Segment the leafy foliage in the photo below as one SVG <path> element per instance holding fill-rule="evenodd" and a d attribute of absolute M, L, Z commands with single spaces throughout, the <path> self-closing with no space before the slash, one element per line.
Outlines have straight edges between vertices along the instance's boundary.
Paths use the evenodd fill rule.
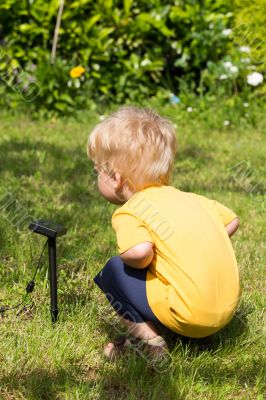
<path fill-rule="evenodd" d="M 233 18 L 231 2 L 218 0 L 182 0 L 178 1 L 154 0 L 96 0 L 66 0 L 63 12 L 55 65 L 50 63 L 50 55 L 58 9 L 58 0 L 41 0 L 29 1 L 3 0 L 0 5 L 0 33 L 2 37 L 0 59 L 0 74 L 9 69 L 11 75 L 9 87 L 14 89 L 14 69 L 11 64 L 15 62 L 39 87 L 39 94 L 29 104 L 31 109 L 57 112 L 65 114 L 81 108 L 95 108 L 96 103 L 104 107 L 112 103 L 145 102 L 148 97 L 157 96 L 158 92 L 177 93 L 184 83 L 196 88 L 202 83 L 201 75 L 210 63 L 215 65 L 229 53 L 232 46 L 230 38 L 224 34 Z M 22 102 L 18 92 L 11 95 L 8 92 L 2 88 L 1 104 L 16 107 Z M 85 74 L 80 78 L 70 78 L 69 71 L 78 64 L 85 68 Z M 9 62 L 3 62 L 4 55 L 9 57 Z"/>
<path fill-rule="evenodd" d="M 250 55 L 252 60 L 257 67 L 261 71 L 265 70 L 266 61 L 265 50 L 265 37 L 266 33 L 265 20 L 265 14 L 266 0 L 255 0 L 251 2 L 246 0 L 242 1 L 238 0 L 235 0 L 236 10 L 235 32 L 236 36 L 236 43 L 241 46 L 246 46 L 250 47 Z"/>

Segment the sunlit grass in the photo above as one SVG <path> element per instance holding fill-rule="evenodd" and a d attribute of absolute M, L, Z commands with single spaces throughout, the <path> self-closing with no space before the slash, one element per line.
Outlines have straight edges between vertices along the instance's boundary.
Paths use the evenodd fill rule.
<path fill-rule="evenodd" d="M 199 343 L 169 339 L 171 347 L 171 363 L 166 370 L 156 370 L 143 358 L 131 353 L 112 365 L 106 362 L 102 353 L 102 345 L 120 330 L 119 322 L 113 318 L 104 297 L 94 285 L 92 279 L 95 274 L 116 251 L 115 238 L 109 221 L 115 207 L 106 203 L 97 192 L 92 167 L 86 157 L 86 144 L 88 133 L 97 120 L 78 122 L 73 121 L 33 122 L 21 117 L 2 116 L 0 120 L 1 135 L 0 140 L 1 175 L 0 190 L 0 304 L 16 304 L 24 294 L 26 284 L 33 274 L 37 259 L 43 245 L 43 238 L 30 235 L 24 230 L 16 230 L 18 207 L 31 217 L 55 220 L 67 226 L 68 235 L 58 240 L 59 286 L 60 318 L 55 327 L 51 326 L 49 308 L 49 290 L 47 282 L 47 261 L 38 275 L 32 298 L 34 306 L 18 315 L 15 311 L 7 313 L 1 320 L 0 363 L 0 399 L 163 399 L 167 400 L 200 399 L 264 399 L 265 345 L 263 310 L 265 306 L 265 157 L 266 151 L 265 114 L 254 106 L 246 119 L 238 109 L 229 116 L 220 109 L 189 113 L 168 107 L 160 111 L 176 122 L 180 153 L 176 159 L 172 184 L 183 190 L 196 192 L 218 200 L 232 208 L 240 216 L 241 226 L 233 241 L 240 269 L 243 294 L 237 315 L 227 327 L 214 336 L 212 348 L 200 350 Z M 244 161 L 250 177 L 243 177 L 234 166 Z M 14 201 L 8 208 L 2 206 L 8 193 Z M 225 128 L 223 120 L 232 119 L 231 125 Z"/>

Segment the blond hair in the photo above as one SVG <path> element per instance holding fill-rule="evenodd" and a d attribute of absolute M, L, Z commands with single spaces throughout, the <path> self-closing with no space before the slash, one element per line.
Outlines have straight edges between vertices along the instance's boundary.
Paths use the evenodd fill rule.
<path fill-rule="evenodd" d="M 95 127 L 89 137 L 88 144 L 88 156 L 96 165 L 110 175 L 118 171 L 124 180 L 128 181 L 136 190 L 152 185 L 163 185 L 168 184 L 171 169 L 177 148 L 175 131 L 172 123 L 167 119 L 162 117 L 150 109 L 140 108 L 130 106 L 121 108 Z"/>

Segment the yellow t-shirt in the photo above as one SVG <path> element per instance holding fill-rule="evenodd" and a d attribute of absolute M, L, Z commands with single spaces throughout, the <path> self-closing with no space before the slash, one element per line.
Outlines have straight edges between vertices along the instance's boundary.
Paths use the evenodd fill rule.
<path fill-rule="evenodd" d="M 225 228 L 237 216 L 229 209 L 218 202 L 196 194 L 184 192 L 170 186 L 153 186 L 136 193 L 122 206 L 114 212 L 112 219 L 112 226 L 116 232 L 119 254 L 142 242 L 150 242 L 154 244 L 154 258 L 148 268 L 146 286 L 148 302 L 154 314 L 165 326 L 185 336 L 198 338 L 207 336 L 219 330 L 231 320 L 240 296 L 239 273 L 232 245 Z"/>

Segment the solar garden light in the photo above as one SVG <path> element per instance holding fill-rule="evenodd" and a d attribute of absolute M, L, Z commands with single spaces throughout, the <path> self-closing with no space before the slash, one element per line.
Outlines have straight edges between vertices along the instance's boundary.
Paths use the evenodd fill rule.
<path fill-rule="evenodd" d="M 67 229 L 63 226 L 59 224 L 50 221 L 42 220 L 38 220 L 33 222 L 29 225 L 29 229 L 36 233 L 40 234 L 47 237 L 48 246 L 49 266 L 49 271 L 50 293 L 51 309 L 51 313 L 52 323 L 56 323 L 58 315 L 57 294 L 57 270 L 56 247 L 56 238 L 64 235 L 67 233 Z"/>

